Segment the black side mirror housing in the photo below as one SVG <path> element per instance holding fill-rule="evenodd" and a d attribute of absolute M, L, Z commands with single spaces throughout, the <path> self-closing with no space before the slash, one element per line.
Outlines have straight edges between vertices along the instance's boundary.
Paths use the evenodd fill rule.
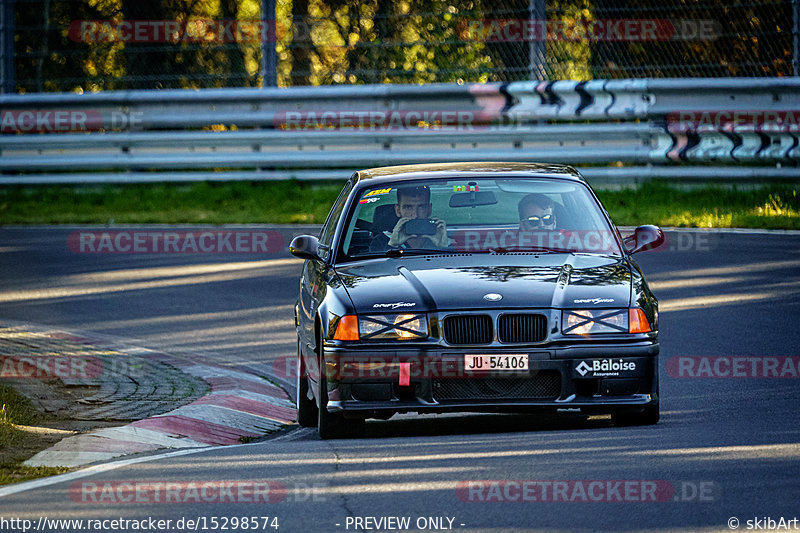
<path fill-rule="evenodd" d="M 290 253 L 296 257 L 304 259 L 321 260 L 319 253 L 319 242 L 317 237 L 308 235 L 301 235 L 294 238 L 290 244 L 289 249 Z"/>
<path fill-rule="evenodd" d="M 657 248 L 665 242 L 665 237 L 661 229 L 652 225 L 643 225 L 636 228 L 633 234 L 627 237 L 623 241 L 625 246 L 629 253 L 633 254 L 645 250 L 649 250 Z"/>

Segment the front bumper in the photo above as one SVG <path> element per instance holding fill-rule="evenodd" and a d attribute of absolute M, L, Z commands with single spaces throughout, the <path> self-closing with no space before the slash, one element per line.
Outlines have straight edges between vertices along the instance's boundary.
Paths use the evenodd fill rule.
<path fill-rule="evenodd" d="M 658 404 L 658 342 L 645 341 L 632 344 L 604 344 L 547 348 L 495 348 L 443 349 L 439 347 L 397 350 L 388 348 L 325 346 L 328 393 L 328 411 L 358 417 L 382 417 L 395 413 L 413 412 L 426 413 L 464 411 L 487 412 L 517 412 L 566 410 L 584 413 L 606 413 L 617 409 L 640 408 Z M 529 370 L 497 373 L 470 374 L 464 371 L 464 354 L 528 354 Z"/>

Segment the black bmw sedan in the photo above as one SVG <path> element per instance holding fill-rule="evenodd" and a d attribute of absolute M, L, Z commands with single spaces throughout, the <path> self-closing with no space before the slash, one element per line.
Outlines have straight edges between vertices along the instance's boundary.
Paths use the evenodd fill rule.
<path fill-rule="evenodd" d="M 521 163 L 452 163 L 378 168 L 356 172 L 345 185 L 318 237 L 298 236 L 290 245 L 291 254 L 305 259 L 295 315 L 298 340 L 297 393 L 298 422 L 304 426 L 317 426 L 322 439 L 350 433 L 368 418 L 386 419 L 397 413 L 488 411 L 610 413 L 616 425 L 655 424 L 659 418 L 658 367 L 658 304 L 631 254 L 663 244 L 663 233 L 655 226 L 642 226 L 624 240 L 590 187 L 576 170 L 567 166 Z"/>

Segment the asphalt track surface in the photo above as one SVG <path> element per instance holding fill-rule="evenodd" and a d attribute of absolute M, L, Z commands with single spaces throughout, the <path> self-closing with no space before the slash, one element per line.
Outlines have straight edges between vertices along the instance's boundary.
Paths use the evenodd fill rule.
<path fill-rule="evenodd" d="M 758 234 L 673 232 L 668 249 L 636 255 L 660 302 L 662 421 L 655 427 L 616 428 L 605 418 L 547 418 L 519 415 L 462 415 L 411 417 L 369 422 L 365 438 L 321 441 L 312 430 L 290 428 L 261 442 L 137 462 L 0 497 L 0 530 L 21 531 L 10 519 L 170 519 L 170 527 L 151 531 L 180 531 L 176 520 L 201 520 L 196 530 L 244 531 L 241 520 L 234 529 L 232 517 L 270 517 L 266 530 L 262 518 L 251 531 L 426 531 L 452 529 L 462 531 L 731 531 L 728 521 L 735 517 L 741 530 L 800 517 L 800 379 L 784 372 L 784 378 L 716 377 L 673 377 L 666 372 L 668 359 L 683 356 L 775 358 L 800 355 L 800 235 L 787 233 Z M 64 244 L 72 228 L 1 228 L 0 233 L 0 319 L 31 322 L 137 339 L 142 345 L 270 373 L 274 359 L 294 355 L 293 307 L 301 264 L 287 255 L 205 255 L 75 254 Z M 408 529 L 396 529 L 364 518 L 410 517 Z M 176 483 L 172 499 L 147 487 L 147 483 Z M 271 482 L 272 502 L 251 503 L 254 486 L 263 500 L 265 482 Z M 526 494 L 513 483 L 474 485 L 475 480 L 528 481 Z M 117 487 L 139 488 L 142 502 L 122 502 L 130 493 Z M 233 481 L 245 482 L 231 493 L 212 490 Z M 125 531 L 124 524 L 104 523 L 102 531 Z M 555 496 L 555 482 L 566 482 L 567 491 Z M 205 494 L 192 493 L 193 486 L 206 486 Z"/>

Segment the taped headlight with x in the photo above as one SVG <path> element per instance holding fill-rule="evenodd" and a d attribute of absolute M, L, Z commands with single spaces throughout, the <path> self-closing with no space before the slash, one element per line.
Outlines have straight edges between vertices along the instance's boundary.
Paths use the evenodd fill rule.
<path fill-rule="evenodd" d="M 562 320 L 562 330 L 564 334 L 582 335 L 586 334 L 605 333 L 628 333 L 628 313 L 627 309 L 620 309 L 616 310 L 567 310 L 563 311 Z"/>
<path fill-rule="evenodd" d="M 403 314 L 359 316 L 359 331 L 361 340 L 418 340 L 428 338 L 426 314 Z"/>

